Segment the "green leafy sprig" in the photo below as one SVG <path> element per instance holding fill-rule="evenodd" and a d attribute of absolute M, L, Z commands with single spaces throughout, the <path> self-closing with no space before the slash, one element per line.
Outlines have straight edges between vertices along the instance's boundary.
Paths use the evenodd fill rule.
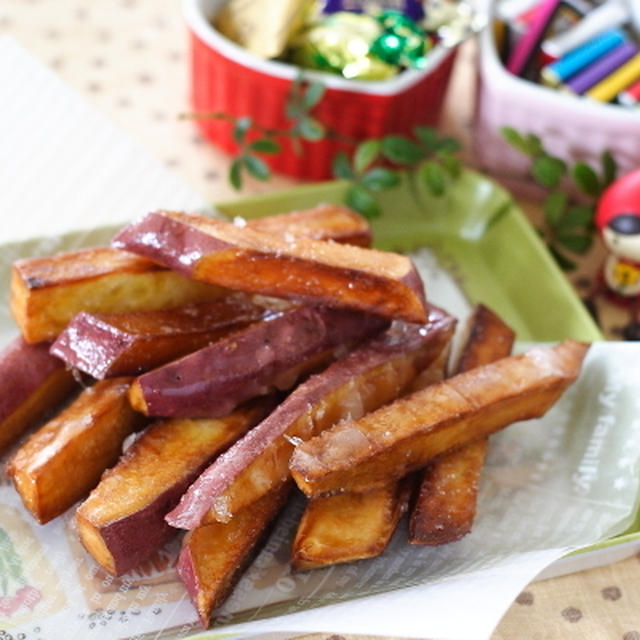
<path fill-rule="evenodd" d="M 245 172 L 262 182 L 271 179 L 271 170 L 259 154 L 276 155 L 282 150 L 280 140 L 285 138 L 290 140 L 296 153 L 301 153 L 302 149 L 301 140 L 315 142 L 324 138 L 327 134 L 326 127 L 310 114 L 324 96 L 325 86 L 317 82 L 307 83 L 299 76 L 293 83 L 285 108 L 285 114 L 290 123 L 286 129 L 273 129 L 262 127 L 252 117 L 246 116 L 236 117 L 223 112 L 194 113 L 186 114 L 182 117 L 195 119 L 202 118 L 221 120 L 231 123 L 233 139 L 238 146 L 238 151 L 234 156 L 229 168 L 228 178 L 231 185 L 237 190 L 242 189 Z"/>
<path fill-rule="evenodd" d="M 440 137 L 435 129 L 423 126 L 414 128 L 414 138 L 400 135 L 389 135 L 379 139 L 368 139 L 358 144 L 351 156 L 344 152 L 339 152 L 333 160 L 333 173 L 335 177 L 346 180 L 351 183 L 347 192 L 345 203 L 371 219 L 382 214 L 374 193 L 397 186 L 401 180 L 401 171 L 406 171 L 417 198 L 419 193 L 418 184 L 422 183 L 429 193 L 438 197 L 444 195 L 449 180 L 459 176 L 461 169 L 460 161 L 455 155 L 461 148 L 460 142 L 450 136 Z"/>
<path fill-rule="evenodd" d="M 238 147 L 229 169 L 229 181 L 236 190 L 242 189 L 245 172 L 263 182 L 271 178 L 271 170 L 260 154 L 277 154 L 282 150 L 280 140 L 289 139 L 296 153 L 302 153 L 302 141 L 314 143 L 326 139 L 335 139 L 355 147 L 352 153 L 341 151 L 331 160 L 334 177 L 350 181 L 345 203 L 370 219 L 382 214 L 375 193 L 397 186 L 401 179 L 401 171 L 406 171 L 415 196 L 419 197 L 421 183 L 433 196 L 443 196 L 449 182 L 460 174 L 461 166 L 456 154 L 462 149 L 457 139 L 447 136 L 441 137 L 435 129 L 423 126 L 414 128 L 413 137 L 396 135 L 367 139 L 358 143 L 342 136 L 322 123 L 313 113 L 325 94 L 325 86 L 318 82 L 308 82 L 300 75 L 293 83 L 285 107 L 285 115 L 290 124 L 284 129 L 270 129 L 262 127 L 249 116 L 237 117 L 222 112 L 187 114 L 192 118 L 210 118 L 227 121 L 232 124 L 232 136 Z"/>
<path fill-rule="evenodd" d="M 604 189 L 615 180 L 617 173 L 617 162 L 607 150 L 602 153 L 600 159 L 600 166 L 597 171 L 584 162 L 579 161 L 569 165 L 562 159 L 552 155 L 546 150 L 540 138 L 532 133 L 523 134 L 510 127 L 503 127 L 500 132 L 504 140 L 518 151 L 531 158 L 530 173 L 533 179 L 548 192 L 543 204 L 544 226 L 539 231 L 550 251 L 562 269 L 571 270 L 577 266 L 572 254 L 583 255 L 591 248 L 595 235 L 594 218 L 595 206 Z"/>

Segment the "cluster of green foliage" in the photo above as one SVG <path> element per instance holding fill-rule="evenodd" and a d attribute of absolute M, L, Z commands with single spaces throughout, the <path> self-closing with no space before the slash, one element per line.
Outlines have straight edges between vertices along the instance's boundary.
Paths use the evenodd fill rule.
<path fill-rule="evenodd" d="M 462 169 L 456 154 L 462 149 L 460 143 L 454 138 L 446 136 L 441 137 L 435 129 L 424 126 L 415 127 L 412 136 L 392 135 L 364 140 L 356 144 L 349 140 L 342 140 L 340 136 L 317 119 L 312 112 L 324 96 L 325 88 L 320 82 L 307 82 L 300 77 L 293 84 L 286 104 L 285 113 L 290 125 L 284 130 L 268 129 L 258 125 L 252 117 L 236 117 L 223 113 L 198 114 L 194 117 L 209 117 L 230 122 L 233 128 L 233 136 L 238 148 L 229 168 L 229 181 L 237 191 L 242 188 L 245 173 L 259 180 L 268 180 L 271 176 L 270 168 L 260 155 L 265 154 L 278 154 L 281 150 L 281 140 L 288 139 L 296 152 L 302 153 L 302 141 L 315 142 L 325 139 L 337 139 L 352 145 L 352 153 L 340 152 L 331 160 L 334 177 L 350 182 L 346 203 L 369 219 L 382 214 L 374 193 L 395 187 L 401 181 L 401 172 L 406 172 L 416 194 L 420 183 L 434 196 L 441 196 L 445 193 L 448 181 L 457 177 Z"/>
<path fill-rule="evenodd" d="M 548 153 L 539 137 L 531 133 L 523 134 L 510 127 L 505 127 L 500 130 L 503 137 L 511 146 L 531 159 L 530 172 L 532 178 L 548 192 L 543 204 L 544 226 L 538 230 L 560 266 L 565 270 L 572 270 L 577 266 L 571 254 L 583 255 L 591 248 L 595 236 L 594 217 L 595 206 L 604 189 L 616 179 L 617 167 L 615 160 L 609 152 L 602 152 L 600 159 L 600 167 L 596 170 L 584 162 L 579 161 L 569 165 L 561 159 Z"/>

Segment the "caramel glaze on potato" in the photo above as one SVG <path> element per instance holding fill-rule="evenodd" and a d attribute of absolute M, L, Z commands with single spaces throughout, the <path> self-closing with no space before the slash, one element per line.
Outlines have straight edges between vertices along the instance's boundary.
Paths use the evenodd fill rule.
<path fill-rule="evenodd" d="M 180 497 L 202 469 L 215 457 L 241 436 L 272 409 L 276 401 L 274 397 L 266 397 L 243 406 L 227 416 L 216 419 L 173 419 L 152 423 L 126 451 L 115 466 L 105 472 L 99 483 L 76 512 L 76 522 L 81 542 L 97 562 L 111 574 L 120 575 L 134 568 L 147 559 L 178 531 L 164 522 L 164 515 L 177 504 Z"/>
<path fill-rule="evenodd" d="M 297 529 L 291 552 L 291 562 L 294 569 L 303 570 L 319 568 L 334 564 L 350 562 L 360 559 L 374 557 L 383 553 L 387 547 L 403 514 L 407 511 L 412 491 L 416 482 L 415 473 L 402 479 L 390 482 L 387 486 L 364 493 L 347 492 L 308 500 Z M 445 376 L 451 348 L 443 348 L 439 356 L 420 372 L 405 391 L 411 392 L 441 381 Z"/>
<path fill-rule="evenodd" d="M 7 464 L 7 473 L 12 479 L 26 507 L 40 523 L 45 523 L 64 512 L 96 486 L 104 470 L 114 464 L 120 455 L 124 438 L 144 426 L 145 418 L 131 408 L 127 399 L 131 378 L 114 378 L 99 382 L 83 391 L 68 407 L 38 430 L 16 451 Z"/>
<path fill-rule="evenodd" d="M 205 523 L 185 535 L 177 566 L 178 573 L 197 611 L 201 624 L 204 628 L 209 627 L 212 611 L 225 601 L 251 560 L 258 545 L 264 538 L 275 518 L 284 505 L 292 487 L 288 484 L 267 494 L 242 511 L 238 516 L 228 523 Z"/>
<path fill-rule="evenodd" d="M 571 340 L 566 340 L 552 348 L 535 348 L 524 354 L 505 358 L 460 374 L 396 401 L 355 421 L 345 421 L 297 447 L 291 459 L 290 468 L 295 481 L 304 493 L 313 497 L 345 491 L 366 491 L 383 486 L 392 478 L 399 478 L 422 467 L 438 455 L 499 430 L 516 421 L 540 417 L 578 376 L 589 345 Z"/>
<path fill-rule="evenodd" d="M 292 567 L 297 570 L 315 569 L 339 563 L 345 563 L 378 556 L 386 549 L 401 517 L 406 512 L 412 485 L 412 478 L 404 478 L 385 487 L 365 493 L 345 493 L 313 499 L 308 502 L 300 522 L 293 542 L 291 560 Z"/>
<path fill-rule="evenodd" d="M 148 415 L 169 417 L 217 417 L 227 414 L 241 402 L 277 389 L 291 388 L 302 373 L 308 373 L 329 362 L 337 355 L 334 350 L 367 338 L 387 326 L 386 320 L 369 314 L 325 308 L 298 307 L 277 313 L 211 345 L 138 377 L 132 386 L 129 400 L 136 409 Z"/>
<path fill-rule="evenodd" d="M 124 251 L 103 247 L 61 253 L 48 257 L 20 259 L 13 265 L 11 285 L 11 307 L 12 313 L 26 341 L 30 343 L 54 339 L 77 312 L 118 313 L 164 309 L 212 299 L 229 292 L 223 288 L 198 282 L 172 271 L 152 260 Z M 371 241 L 371 230 L 365 219 L 347 208 L 339 205 L 322 205 L 315 208 L 243 222 L 243 226 L 265 230 L 280 237 L 306 236 L 311 238 L 368 246 Z"/>
<path fill-rule="evenodd" d="M 255 230 L 267 233 L 278 234 L 284 237 L 304 237 L 316 240 L 328 240 L 345 244 L 369 247 L 372 242 L 372 235 L 371 228 L 367 220 L 350 208 L 339 204 L 321 204 L 313 208 L 259 218 L 239 221 L 234 221 L 235 225 L 246 226 Z"/>
<path fill-rule="evenodd" d="M 475 516 L 479 481 L 488 446 L 488 438 L 484 437 L 455 450 L 439 456 L 422 471 L 419 488 L 411 511 L 409 523 L 409 540 L 410 544 L 433 545 L 443 544 L 457 540 L 470 532 Z M 483 305 L 478 305 L 470 321 L 470 330 L 456 368 L 459 373 L 510 355 L 516 333 L 492 311 Z"/>
<path fill-rule="evenodd" d="M 285 238 L 248 228 L 240 228 L 228 222 L 180 213 L 161 211 L 149 214 L 125 228 L 115 237 L 112 245 L 151 258 L 189 277 L 216 285 L 315 304 L 341 308 L 350 308 L 417 323 L 426 322 L 425 298 L 421 279 L 410 258 L 406 256 L 332 242 L 292 237 Z"/>
<path fill-rule="evenodd" d="M 84 372 L 97 379 L 127 375 L 138 375 L 210 344 L 266 316 L 269 312 L 265 307 L 252 301 L 249 297 L 242 294 L 231 294 L 212 301 L 161 310 L 112 314 L 103 314 L 82 312 L 76 315 L 53 343 L 50 352 L 61 359 L 69 366 Z"/>
<path fill-rule="evenodd" d="M 191 280 L 148 259 L 122 251 L 104 247 L 75 251 L 42 258 L 28 258 L 16 261 L 12 268 L 10 311 L 28 343 L 55 339 L 76 313 L 82 311 L 106 313 L 116 313 L 167 308 L 213 299 L 225 293 L 224 289 Z"/>
<path fill-rule="evenodd" d="M 422 326 L 395 323 L 385 334 L 371 340 L 300 385 L 281 403 L 275 411 L 213 463 L 196 481 L 182 499 L 179 506 L 166 516 L 172 526 L 193 529 L 207 515 L 221 521 L 227 521 L 257 498 L 287 481 L 289 477 L 288 460 L 296 444 L 345 419 L 358 417 L 397 397 L 427 365 L 436 359 L 449 343 L 456 322 L 438 309 L 430 308 L 430 324 Z"/>

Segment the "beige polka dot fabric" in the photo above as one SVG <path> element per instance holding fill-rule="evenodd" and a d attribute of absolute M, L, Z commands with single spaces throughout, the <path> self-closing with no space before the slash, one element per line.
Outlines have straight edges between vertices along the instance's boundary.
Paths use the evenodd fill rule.
<path fill-rule="evenodd" d="M 192 122 L 180 116 L 188 112 L 188 42 L 178 0 L 114 0 L 95 2 L 79 0 L 0 0 L 0 34 L 9 34 L 136 141 L 208 199 L 216 201 L 237 197 L 227 182 L 228 160 L 222 153 L 205 142 Z M 493 640 L 528 640 L 581 639 L 640 640 L 640 554 L 614 564 L 571 575 L 530 584 L 516 599 L 493 635 Z M 468 142 L 470 138 L 475 49 L 469 44 L 461 53 L 444 114 L 444 128 Z M 599 246 L 584 260 L 573 282 L 581 294 L 586 295 L 597 275 L 603 252 Z M 600 304 L 601 318 L 608 334 L 615 337 L 624 321 L 624 311 Z M 244 193 L 256 193 L 292 185 L 292 180 L 279 177 L 266 184 L 249 182 Z M 317 634 L 304 636 L 304 640 L 352 640 L 353 636 Z M 538 205 L 522 199 L 521 204 L 534 220 L 540 215 Z M 369 635 L 358 640 L 373 640 Z M 466 160 L 473 161 L 468 151 Z"/>

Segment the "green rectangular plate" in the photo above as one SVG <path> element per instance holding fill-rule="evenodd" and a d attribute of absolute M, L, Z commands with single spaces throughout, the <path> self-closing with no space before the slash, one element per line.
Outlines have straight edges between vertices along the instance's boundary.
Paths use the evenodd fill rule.
<path fill-rule="evenodd" d="M 397 188 L 376 196 L 384 215 L 372 221 L 375 247 L 382 249 L 409 252 L 425 246 L 435 253 L 441 266 L 452 274 L 472 304 L 481 302 L 496 310 L 516 331 L 520 341 L 553 341 L 570 338 L 592 342 L 604 338 L 564 274 L 560 270 L 524 214 L 515 204 L 509 194 L 495 183 L 474 172 L 465 171 L 442 198 L 436 198 L 406 181 Z M 320 203 L 343 203 L 348 189 L 348 183 L 336 181 L 310 185 L 215 205 L 224 216 L 252 218 L 316 206 Z M 640 540 L 640 514 L 631 528 L 623 534 L 582 551 L 589 551 Z"/>

